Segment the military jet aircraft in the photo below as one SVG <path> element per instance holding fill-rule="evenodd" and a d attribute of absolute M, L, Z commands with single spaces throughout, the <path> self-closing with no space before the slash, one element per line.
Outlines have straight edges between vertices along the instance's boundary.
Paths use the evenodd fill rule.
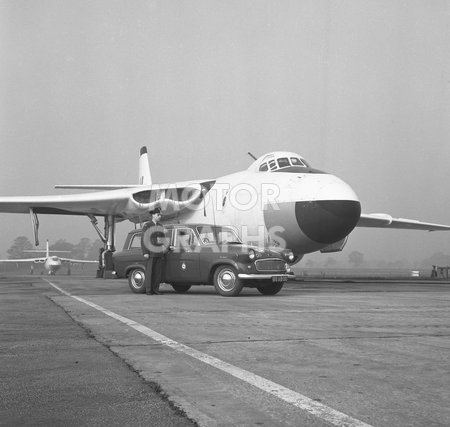
<path fill-rule="evenodd" d="M 361 204 L 353 189 L 338 177 L 314 168 L 301 155 L 291 152 L 279 151 L 266 154 L 258 158 L 245 170 L 217 178 L 175 183 L 157 184 L 152 183 L 147 148 L 143 146 L 139 153 L 139 185 L 57 185 L 56 188 L 91 190 L 101 190 L 88 193 L 46 196 L 0 197 L 0 212 L 29 214 L 32 221 L 36 243 L 38 242 L 38 214 L 81 215 L 88 216 L 106 246 L 107 251 L 114 251 L 114 228 L 118 221 L 128 220 L 134 223 L 141 223 L 149 218 L 149 211 L 157 206 L 162 208 L 164 222 L 197 223 L 234 226 L 243 242 L 262 246 L 276 246 L 293 250 L 296 262 L 305 254 L 317 251 L 333 252 L 342 250 L 349 235 L 355 227 L 395 228 L 417 230 L 450 230 L 450 226 L 400 218 L 393 218 L 387 214 L 371 214 L 361 213 Z M 97 217 L 103 217 L 105 222 L 104 235 L 97 225 Z"/>
<path fill-rule="evenodd" d="M 63 258 L 56 255 L 50 255 L 49 244 L 48 239 L 46 242 L 46 249 L 39 250 L 41 249 L 26 250 L 22 252 L 44 252 L 46 256 L 42 257 L 32 258 L 16 259 L 12 259 L 0 260 L 1 263 L 18 263 L 22 264 L 26 263 L 30 264 L 31 268 L 31 272 L 33 272 L 33 264 L 43 264 L 43 266 L 48 275 L 55 275 L 58 270 L 59 270 L 64 263 L 68 268 L 68 274 L 70 273 L 70 264 L 84 264 L 91 263 L 98 264 L 98 261 L 86 260 L 82 260 L 67 258 Z M 63 252 L 71 252 L 69 251 L 51 251 L 60 253 Z"/>

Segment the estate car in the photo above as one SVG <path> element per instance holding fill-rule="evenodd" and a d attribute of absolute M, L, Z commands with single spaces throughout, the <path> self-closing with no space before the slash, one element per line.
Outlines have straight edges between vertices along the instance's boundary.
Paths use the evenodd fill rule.
<path fill-rule="evenodd" d="M 243 287 L 256 287 L 261 294 L 268 295 L 274 295 L 278 293 L 289 278 L 294 278 L 288 264 L 294 260 L 294 254 L 289 250 L 276 250 L 244 245 L 233 228 L 228 227 L 198 224 L 177 224 L 169 225 L 165 224 L 166 234 L 166 244 L 170 245 L 170 250 L 165 256 L 165 264 L 163 282 L 171 285 L 175 291 L 180 293 L 187 292 L 192 285 L 213 285 L 219 294 L 223 296 L 235 296 L 239 294 Z M 136 293 L 145 293 L 144 283 L 146 259 L 142 254 L 141 247 L 142 229 L 137 229 L 130 232 L 126 239 L 123 250 L 113 255 L 115 274 L 116 278 L 127 278 L 131 290 Z"/>

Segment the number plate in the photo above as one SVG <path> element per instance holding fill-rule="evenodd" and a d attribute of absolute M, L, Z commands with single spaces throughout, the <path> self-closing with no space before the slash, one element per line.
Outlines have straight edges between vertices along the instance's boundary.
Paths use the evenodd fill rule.
<path fill-rule="evenodd" d="M 287 276 L 273 276 L 272 278 L 272 282 L 282 282 L 287 281 Z"/>

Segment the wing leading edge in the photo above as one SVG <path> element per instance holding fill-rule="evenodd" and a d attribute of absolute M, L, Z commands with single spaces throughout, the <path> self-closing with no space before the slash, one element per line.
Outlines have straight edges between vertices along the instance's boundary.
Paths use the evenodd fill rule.
<path fill-rule="evenodd" d="M 423 222 L 415 220 L 402 218 L 394 218 L 387 214 L 376 213 L 372 214 L 361 214 L 361 215 L 356 227 L 388 228 L 393 229 L 407 229 L 412 230 L 435 231 L 450 231 L 450 226 L 432 223 Z"/>
<path fill-rule="evenodd" d="M 170 215 L 180 211 L 198 202 L 213 185 L 215 181 L 196 181 L 182 183 L 142 186 L 136 186 L 129 188 L 114 189 L 106 191 L 68 195 L 40 196 L 26 196 L 0 197 L 0 212 L 9 213 L 20 213 L 27 214 L 31 211 L 35 214 L 79 215 L 108 216 L 113 216 L 117 219 L 127 219 L 135 222 L 139 220 L 140 216 L 148 216 L 148 211 L 157 206 L 162 207 L 165 214 Z"/>
<path fill-rule="evenodd" d="M 83 215 L 89 214 L 102 216 L 109 215 L 116 215 L 120 216 L 127 207 L 132 194 L 131 190 L 122 189 L 117 190 L 69 195 L 41 196 L 26 196 L 0 197 L 0 212 L 11 213 L 29 213 L 31 208 L 35 213 L 50 214 Z"/>

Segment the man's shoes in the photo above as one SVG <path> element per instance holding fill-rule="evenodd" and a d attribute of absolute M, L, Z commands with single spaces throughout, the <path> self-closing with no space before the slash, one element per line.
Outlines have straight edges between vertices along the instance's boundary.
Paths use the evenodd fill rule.
<path fill-rule="evenodd" d="M 146 291 L 146 295 L 163 295 L 161 294 L 163 293 L 158 290 L 148 290 L 150 291 Z"/>

